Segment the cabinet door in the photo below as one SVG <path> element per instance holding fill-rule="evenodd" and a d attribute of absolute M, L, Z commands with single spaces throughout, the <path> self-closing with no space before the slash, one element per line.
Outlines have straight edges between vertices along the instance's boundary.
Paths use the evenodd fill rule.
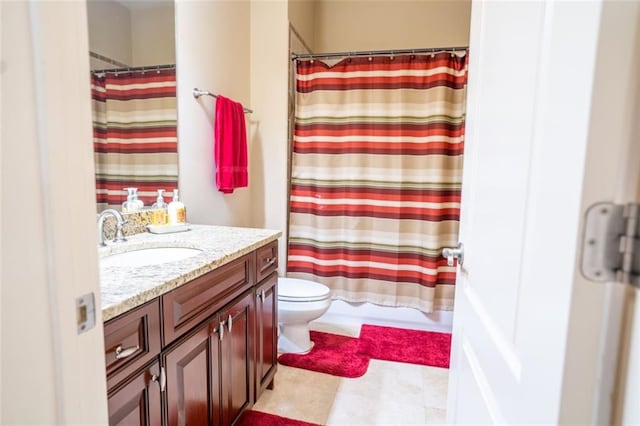
<path fill-rule="evenodd" d="M 224 329 L 225 333 L 221 341 L 221 358 L 222 368 L 221 373 L 222 425 L 231 425 L 246 408 L 251 406 L 253 389 L 253 331 L 254 327 L 253 312 L 254 308 L 253 297 L 253 291 L 246 293 L 220 312 L 221 325 Z"/>
<path fill-rule="evenodd" d="M 162 422 L 161 407 L 161 373 L 159 363 L 155 362 L 149 368 L 145 369 L 124 385 L 110 394 L 108 400 L 109 425 L 114 425 L 133 426 L 137 425 L 154 426 L 160 426 Z"/>
<path fill-rule="evenodd" d="M 256 372 L 255 395 L 256 402 L 266 387 L 272 390 L 273 380 L 277 367 L 277 329 L 278 325 L 277 318 L 277 273 L 274 272 L 256 288 L 256 359 L 255 368 Z"/>
<path fill-rule="evenodd" d="M 167 372 L 166 403 L 168 424 L 172 426 L 182 426 L 215 425 L 219 424 L 220 413 L 219 394 L 219 339 L 217 334 L 219 321 L 216 319 L 208 321 L 164 352 L 162 358 Z"/>

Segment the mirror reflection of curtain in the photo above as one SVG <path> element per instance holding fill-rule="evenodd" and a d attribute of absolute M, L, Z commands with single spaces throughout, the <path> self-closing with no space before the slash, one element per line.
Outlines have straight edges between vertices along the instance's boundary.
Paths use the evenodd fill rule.
<path fill-rule="evenodd" d="M 160 188 L 172 192 L 178 182 L 176 88 L 175 69 L 158 69 L 160 70 L 101 72 L 91 74 L 94 147 L 96 174 L 96 199 L 99 211 L 109 207 L 119 208 L 126 199 L 124 187 L 138 187 L 139 198 L 148 206 L 155 202 L 156 190 Z"/>
<path fill-rule="evenodd" d="M 319 282 L 331 288 L 333 298 L 354 302 L 368 302 L 380 305 L 412 307 L 427 312 L 452 309 L 456 274 L 456 266 L 449 266 L 440 253 L 443 247 L 456 245 L 459 223 L 467 73 L 465 53 L 443 52 L 431 55 L 412 55 L 355 57 L 327 63 L 320 60 L 297 60 L 296 76 L 295 130 L 293 147 L 287 275 Z"/>

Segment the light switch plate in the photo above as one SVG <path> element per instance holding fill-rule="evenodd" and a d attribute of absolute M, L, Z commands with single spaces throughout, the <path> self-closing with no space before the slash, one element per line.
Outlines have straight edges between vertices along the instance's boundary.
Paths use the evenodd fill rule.
<path fill-rule="evenodd" d="M 94 293 L 90 293 L 76 298 L 77 333 L 81 334 L 89 330 L 95 326 L 96 318 Z"/>

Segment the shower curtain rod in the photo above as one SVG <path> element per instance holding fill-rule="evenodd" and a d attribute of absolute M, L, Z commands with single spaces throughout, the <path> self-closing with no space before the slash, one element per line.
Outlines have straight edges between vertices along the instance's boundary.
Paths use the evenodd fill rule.
<path fill-rule="evenodd" d="M 412 54 L 425 53 L 433 53 L 441 51 L 456 51 L 467 50 L 469 46 L 458 46 L 454 47 L 439 47 L 431 48 L 409 49 L 378 50 L 372 51 L 337 52 L 332 53 L 304 54 L 299 54 L 291 53 L 291 60 L 302 59 L 316 59 L 321 58 L 344 57 L 369 56 L 382 55 Z"/>
<path fill-rule="evenodd" d="M 166 64 L 162 65 L 141 66 L 133 67 L 125 67 L 106 69 L 94 70 L 90 71 L 94 73 L 115 72 L 119 72 L 140 71 L 149 71 L 167 69 L 175 69 L 176 65 L 174 64 Z"/>

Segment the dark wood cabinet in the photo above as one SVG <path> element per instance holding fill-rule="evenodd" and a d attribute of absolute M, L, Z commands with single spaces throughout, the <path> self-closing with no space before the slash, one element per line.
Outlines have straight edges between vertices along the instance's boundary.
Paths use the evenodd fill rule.
<path fill-rule="evenodd" d="M 226 330 L 221 340 L 221 395 L 222 425 L 230 425 L 236 420 L 243 410 L 251 406 L 253 393 L 253 359 L 254 321 L 253 314 L 254 310 L 253 297 L 253 291 L 249 291 L 225 309 L 220 312 L 221 326 Z"/>
<path fill-rule="evenodd" d="M 258 283 L 268 276 L 278 268 L 278 242 L 274 241 L 256 250 L 256 282 Z"/>
<path fill-rule="evenodd" d="M 169 344 L 177 337 L 187 332 L 230 302 L 245 291 L 251 288 L 255 284 L 253 255 L 246 255 L 191 281 L 187 284 L 177 288 L 162 296 L 165 346 Z"/>
<path fill-rule="evenodd" d="M 105 325 L 104 330 L 106 371 L 107 375 L 107 386 L 109 391 L 116 385 L 129 377 L 139 369 L 157 357 L 161 349 L 161 336 L 159 304 L 158 300 L 153 300 L 109 321 Z"/>
<path fill-rule="evenodd" d="M 219 351 L 218 322 L 217 316 L 199 327 L 193 332 L 162 353 L 162 361 L 166 370 L 167 382 L 165 398 L 167 410 L 167 421 L 169 425 L 183 426 L 188 425 L 207 425 L 220 424 L 213 419 L 218 419 L 220 415 L 219 392 Z"/>
<path fill-rule="evenodd" d="M 255 371 L 256 375 L 255 384 L 255 399 L 257 400 L 263 392 L 265 388 L 272 389 L 274 377 L 277 367 L 277 333 L 278 329 L 277 314 L 277 273 L 273 272 L 268 278 L 256 286 L 256 309 L 255 307 L 256 326 L 255 330 L 256 334 L 256 356 Z"/>
<path fill-rule="evenodd" d="M 109 425 L 136 426 L 162 426 L 161 394 L 161 370 L 158 361 L 139 372 L 110 394 L 108 400 Z"/>
<path fill-rule="evenodd" d="M 201 425 L 230 426 L 239 418 L 243 411 L 250 408 L 265 388 L 272 386 L 277 364 L 277 242 L 272 242 L 242 257 L 222 266 L 151 301 L 144 305 L 111 320 L 105 324 L 105 353 L 107 369 L 110 424 L 139 425 L 197 426 Z"/>
<path fill-rule="evenodd" d="M 169 425 L 231 425 L 243 411 L 251 406 L 252 402 L 253 377 L 252 373 L 253 307 L 253 291 L 248 291 L 190 334 L 176 342 L 163 352 L 162 358 L 167 374 L 166 402 L 167 410 L 167 420 Z"/>

